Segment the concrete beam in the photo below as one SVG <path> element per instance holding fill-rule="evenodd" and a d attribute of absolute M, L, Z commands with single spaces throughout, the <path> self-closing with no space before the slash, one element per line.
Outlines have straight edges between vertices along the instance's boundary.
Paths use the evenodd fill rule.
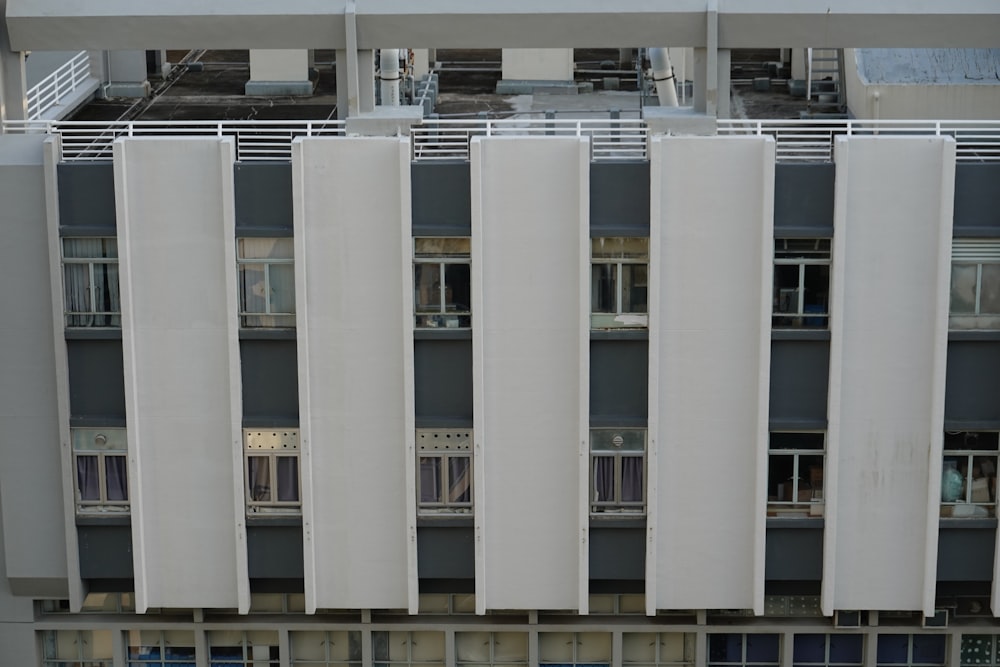
<path fill-rule="evenodd" d="M 665 44 L 688 47 L 706 47 L 706 0 L 619 0 L 613 4 L 597 0 L 432 0 L 416 5 L 410 0 L 360 0 L 356 8 L 358 48 L 373 49 L 404 44 L 412 48 L 559 48 Z M 345 48 L 344 13 L 347 0 L 287 0 L 278 7 L 269 0 L 174 0 L 169 3 L 139 3 L 129 0 L 8 0 L 7 21 L 14 50 L 210 48 Z M 928 0 L 830 0 L 816 4 L 792 0 L 718 0 L 719 49 L 781 45 L 785 47 L 1000 47 L 1000 4 L 993 0 L 967 0 L 945 3 Z"/>

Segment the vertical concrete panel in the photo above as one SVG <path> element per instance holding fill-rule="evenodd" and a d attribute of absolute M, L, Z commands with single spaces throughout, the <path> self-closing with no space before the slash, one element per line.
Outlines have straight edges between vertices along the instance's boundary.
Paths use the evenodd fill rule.
<path fill-rule="evenodd" d="M 239 359 L 237 320 L 231 140 L 173 139 L 128 139 L 116 143 L 114 155 L 122 304 L 122 323 L 137 607 L 249 607 L 244 517 Z"/>
<path fill-rule="evenodd" d="M 39 658 L 36 654 L 36 647 L 34 625 L 34 604 L 31 597 L 19 597 L 14 595 L 7 580 L 8 571 L 5 565 L 5 556 L 9 542 L 8 534 L 18 541 L 30 544 L 33 536 L 13 533 L 5 524 L 2 503 L 0 503 L 0 664 L 8 665 L 39 665 Z M 11 514 L 29 514 L 20 506 L 16 506 L 19 511 Z"/>
<path fill-rule="evenodd" d="M 830 370 L 827 503 L 823 603 L 827 614 L 834 609 L 885 609 L 933 611 L 933 603 L 941 461 L 954 170 L 954 144 L 950 139 L 932 138 L 838 138 L 836 149 L 837 177 Z"/>
<path fill-rule="evenodd" d="M 587 307 L 590 291 L 584 273 L 589 265 L 589 228 L 587 208 L 589 161 L 586 144 L 576 139 L 503 138 L 482 140 L 473 147 L 473 283 L 481 290 L 473 312 L 476 452 L 477 479 L 478 577 L 480 603 L 489 609 L 574 609 L 587 602 L 579 596 L 581 530 L 585 539 L 586 500 L 581 500 L 581 442 L 587 443 L 587 402 L 579 397 L 587 395 L 589 379 Z"/>
<path fill-rule="evenodd" d="M 4 136 L 0 138 L 0 276 L 6 286 L 2 302 L 7 316 L 0 318 L 0 394 L 0 499 L 4 509 L 6 576 L 24 592 L 56 589 L 67 595 L 67 570 L 57 394 L 57 371 L 54 356 L 54 332 L 42 144 L 43 137 Z"/>
<path fill-rule="evenodd" d="M 766 443 L 770 340 L 770 288 L 773 241 L 774 144 L 768 139 L 656 138 L 652 145 L 652 172 L 650 384 L 650 524 L 654 531 L 651 554 L 647 559 L 647 610 L 688 608 L 763 608 L 763 601 Z"/>
<path fill-rule="evenodd" d="M 408 144 L 397 139 L 303 139 L 293 146 L 293 194 L 297 287 L 299 391 L 303 457 L 305 591 L 307 608 L 407 608 L 410 585 L 416 586 L 412 342 L 410 255 L 410 206 Z"/>

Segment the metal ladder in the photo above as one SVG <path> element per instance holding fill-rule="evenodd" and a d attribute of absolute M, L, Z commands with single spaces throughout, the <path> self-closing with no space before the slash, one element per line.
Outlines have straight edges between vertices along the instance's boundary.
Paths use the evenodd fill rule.
<path fill-rule="evenodd" d="M 817 114 L 840 116 L 846 112 L 846 95 L 844 89 L 844 76 L 845 66 L 843 49 L 827 48 L 807 48 L 807 84 L 806 91 L 809 115 L 819 115 Z"/>

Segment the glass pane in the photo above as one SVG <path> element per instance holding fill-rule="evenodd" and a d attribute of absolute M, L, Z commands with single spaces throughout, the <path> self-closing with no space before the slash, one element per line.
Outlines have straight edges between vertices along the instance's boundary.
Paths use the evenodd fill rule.
<path fill-rule="evenodd" d="M 241 264 L 238 268 L 238 278 L 240 289 L 239 295 L 240 299 L 239 307 L 240 312 L 251 313 L 267 313 L 267 291 L 265 281 L 265 266 L 261 264 Z"/>
<path fill-rule="evenodd" d="M 293 238 L 288 237 L 280 238 L 237 238 L 238 259 L 292 259 L 294 248 Z"/>
<path fill-rule="evenodd" d="M 771 432 L 769 436 L 769 446 L 771 450 L 780 449 L 815 449 L 822 450 L 824 447 L 825 435 L 821 432 Z"/>
<path fill-rule="evenodd" d="M 71 437 L 74 450 L 126 451 L 127 447 L 126 430 L 122 428 L 106 428 L 102 429 L 84 428 L 71 428 Z"/>
<path fill-rule="evenodd" d="M 479 662 L 486 663 L 490 662 L 490 644 L 491 640 L 490 633 L 486 632 L 457 632 L 455 637 L 456 645 L 456 658 L 458 662 Z"/>
<path fill-rule="evenodd" d="M 574 650 L 575 638 L 572 633 L 559 633 L 543 632 L 539 634 L 539 658 L 540 662 L 560 663 L 572 663 Z"/>
<path fill-rule="evenodd" d="M 827 321 L 826 315 L 829 311 L 829 295 L 830 269 L 829 265 L 806 265 L 805 270 L 805 280 L 803 300 L 803 327 L 827 327 Z"/>
<path fill-rule="evenodd" d="M 421 632 L 411 632 L 411 659 L 415 662 L 443 662 L 445 658 L 445 641 L 443 632 L 427 631 Z"/>
<path fill-rule="evenodd" d="M 76 460 L 77 485 L 81 500 L 86 501 L 100 501 L 100 491 L 99 468 L 98 456 L 94 455 L 77 455 Z"/>
<path fill-rule="evenodd" d="M 877 665 L 900 664 L 907 664 L 908 660 L 909 635 L 879 635 L 877 642 Z"/>
<path fill-rule="evenodd" d="M 441 503 L 441 457 L 434 457 L 420 457 L 419 465 L 420 473 L 420 501 L 423 503 Z"/>
<path fill-rule="evenodd" d="M 799 264 L 779 264 L 774 267 L 774 313 L 799 313 L 798 299 L 799 289 Z"/>
<path fill-rule="evenodd" d="M 277 459 L 277 500 L 283 502 L 295 502 L 299 500 L 298 457 L 291 457 L 279 456 Z"/>
<path fill-rule="evenodd" d="M 830 662 L 838 664 L 855 664 L 860 665 L 863 661 L 863 635 L 857 634 L 832 634 L 829 636 L 830 652 Z"/>
<path fill-rule="evenodd" d="M 752 662 L 763 663 L 777 663 L 779 659 L 779 636 L 776 634 L 748 634 L 746 637 L 746 658 L 748 663 Z"/>
<path fill-rule="evenodd" d="M 932 665 L 945 665 L 945 635 L 913 635 L 912 639 L 913 645 L 913 655 L 912 660 L 913 664 Z"/>
<path fill-rule="evenodd" d="M 621 498 L 622 502 L 641 502 L 644 500 L 643 491 L 643 457 L 639 456 L 622 456 L 622 471 Z"/>
<path fill-rule="evenodd" d="M 980 314 L 1000 314 L 1000 264 L 983 264 L 981 272 L 980 295 Z"/>
<path fill-rule="evenodd" d="M 471 457 L 465 456 L 453 456 L 448 458 L 449 464 L 449 480 L 448 503 L 471 503 L 471 486 L 472 482 Z"/>
<path fill-rule="evenodd" d="M 708 659 L 710 664 L 715 663 L 743 663 L 742 648 L 743 635 L 739 634 L 711 634 L 708 636 L 709 642 L 709 654 Z"/>
<path fill-rule="evenodd" d="M 977 275 L 979 266 L 975 264 L 953 264 L 951 275 L 951 290 L 950 313 L 971 314 L 975 313 Z"/>
<path fill-rule="evenodd" d="M 592 284 L 591 288 L 592 300 L 591 311 L 597 313 L 617 313 L 616 294 L 616 280 L 617 264 L 593 264 L 592 269 Z"/>
<path fill-rule="evenodd" d="M 96 659 L 107 659 L 109 660 L 113 658 L 113 632 L 109 630 L 96 630 L 94 631 L 81 631 L 80 634 L 82 641 L 82 657 Z"/>
<path fill-rule="evenodd" d="M 623 264 L 622 269 L 622 312 L 629 313 L 647 313 L 647 281 L 648 267 L 644 264 Z"/>
<path fill-rule="evenodd" d="M 528 651 L 528 639 L 526 633 L 518 632 L 498 632 L 493 634 L 494 640 L 494 662 L 523 662 L 527 661 Z"/>
<path fill-rule="evenodd" d="M 64 269 L 64 288 L 65 308 L 68 313 L 87 313 L 92 312 L 90 300 L 90 266 L 86 264 L 65 264 Z M 89 324 L 88 321 L 82 324 Z M 71 321 L 71 325 L 76 323 Z"/>
<path fill-rule="evenodd" d="M 414 255 L 419 258 L 430 257 L 462 257 L 469 256 L 471 251 L 471 239 L 467 237 L 422 237 L 414 239 Z"/>
<path fill-rule="evenodd" d="M 94 281 L 94 287 L 95 311 L 101 313 L 120 313 L 119 276 L 118 264 L 96 263 L 93 265 Z M 105 318 L 98 324 L 106 326 L 113 324 Z"/>
<path fill-rule="evenodd" d="M 258 502 L 271 502 L 270 457 L 254 456 L 248 458 L 248 482 L 251 500 Z"/>
<path fill-rule="evenodd" d="M 104 455 L 107 490 L 107 500 L 112 501 L 128 501 L 126 457 L 121 455 Z"/>
<path fill-rule="evenodd" d="M 590 632 L 588 633 L 578 633 L 577 638 L 578 643 L 577 650 L 577 663 L 603 663 L 610 662 L 611 658 L 611 633 L 597 632 Z"/>
<path fill-rule="evenodd" d="M 793 664 L 826 663 L 826 645 L 827 635 L 819 634 L 794 634 L 793 655 Z"/>
<path fill-rule="evenodd" d="M 645 237 L 601 237 L 592 239 L 591 255 L 593 259 L 626 259 L 643 260 L 648 259 L 649 238 Z"/>
<path fill-rule="evenodd" d="M 414 264 L 414 305 L 416 313 L 436 313 L 441 312 L 440 281 L 440 264 Z"/>
<path fill-rule="evenodd" d="M 63 258 L 117 258 L 117 240 L 113 237 L 95 237 L 91 238 L 63 238 Z"/>
<path fill-rule="evenodd" d="M 656 633 L 624 633 L 622 639 L 622 658 L 623 662 L 645 662 L 650 663 L 655 662 L 657 637 Z"/>
<path fill-rule="evenodd" d="M 645 450 L 645 429 L 592 429 L 591 434 L 591 451 L 595 452 L 602 451 L 616 452 L 623 451 L 641 452 Z"/>
<path fill-rule="evenodd" d="M 993 664 L 993 656 L 992 652 L 993 644 L 993 635 L 963 635 L 961 641 L 961 655 L 960 662 L 962 667 L 969 667 L 979 665 L 989 665 Z"/>
<path fill-rule="evenodd" d="M 471 266 L 467 264 L 444 264 L 445 278 L 445 304 L 447 312 L 471 312 L 471 299 L 470 276 Z"/>
<path fill-rule="evenodd" d="M 268 266 L 269 276 L 271 307 L 271 313 L 295 313 L 294 265 L 290 264 L 273 264 Z"/>

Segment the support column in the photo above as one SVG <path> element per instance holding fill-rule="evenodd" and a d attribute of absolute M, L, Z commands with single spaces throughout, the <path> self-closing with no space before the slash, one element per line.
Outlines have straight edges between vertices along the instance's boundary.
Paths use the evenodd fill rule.
<path fill-rule="evenodd" d="M 375 56 L 373 50 L 358 50 L 356 60 L 358 72 L 357 82 L 358 90 L 352 92 L 349 73 L 351 65 L 349 61 L 347 50 L 338 49 L 336 53 L 337 103 L 337 118 L 341 120 L 345 119 L 350 115 L 374 111 L 375 107 L 375 97 L 374 68 Z M 350 107 L 354 107 L 353 112 L 349 112 Z"/>
<path fill-rule="evenodd" d="M 529 94 L 542 87 L 547 92 L 559 92 L 576 93 L 576 86 L 573 80 L 573 49 L 565 49 L 544 48 L 542 49 L 502 49 L 502 79 L 497 85 L 496 92 L 500 94 Z"/>
<path fill-rule="evenodd" d="M 0 0 L 0 122 L 7 120 L 23 120 L 27 119 L 26 84 L 24 61 L 24 53 L 10 50 L 10 43 L 6 23 L 2 18 L 6 16 L 6 0 Z"/>
<path fill-rule="evenodd" d="M 250 79 L 245 86 L 245 94 L 257 96 L 307 96 L 312 94 L 313 87 L 308 75 L 309 65 L 309 51 L 298 49 L 251 49 L 249 54 L 250 64 Z"/>
<path fill-rule="evenodd" d="M 147 79 L 146 51 L 142 50 L 128 50 L 124 51 L 104 51 L 101 56 L 100 65 L 101 77 L 103 84 L 100 95 L 105 98 L 117 97 L 136 98 L 148 96 L 150 92 L 150 85 Z"/>
<path fill-rule="evenodd" d="M 694 48 L 694 67 L 693 94 L 695 111 L 719 118 L 728 118 L 730 114 L 730 74 L 731 54 L 729 49 L 716 49 Z"/>

